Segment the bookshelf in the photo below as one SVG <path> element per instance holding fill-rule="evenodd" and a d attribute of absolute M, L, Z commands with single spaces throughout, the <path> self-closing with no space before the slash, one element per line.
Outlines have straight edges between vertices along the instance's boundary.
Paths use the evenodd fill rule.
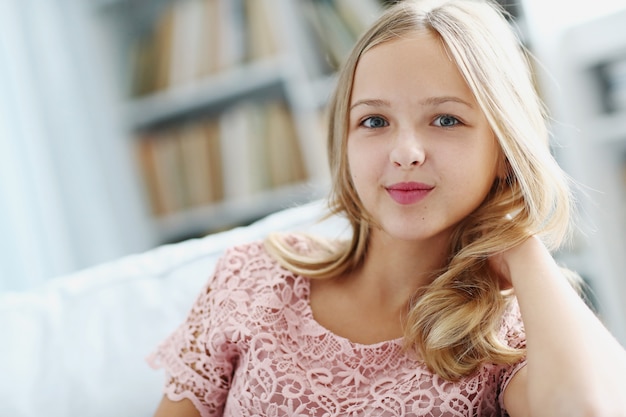
<path fill-rule="evenodd" d="M 143 204 L 143 214 L 153 230 L 154 245 L 182 240 L 248 223 L 275 211 L 324 196 L 328 188 L 325 146 L 324 108 L 335 81 L 334 72 L 360 32 L 381 13 L 382 1 L 373 0 L 93 0 L 94 17 L 110 60 L 109 72 L 113 81 L 120 124 L 127 137 L 128 150 L 134 163 L 133 171 Z"/>
<path fill-rule="evenodd" d="M 622 36 L 626 22 L 626 8 L 619 12 L 599 17 L 571 27 L 561 37 L 562 41 L 558 46 L 558 61 L 562 64 L 559 72 L 561 104 L 560 130 L 567 131 L 560 136 L 564 146 L 559 149 L 567 165 L 567 169 L 577 182 L 583 185 L 580 209 L 586 231 L 577 244 L 580 261 L 579 269 L 588 278 L 597 298 L 601 317 L 622 343 L 626 345 L 626 309 L 623 302 L 626 297 L 626 281 L 623 277 L 626 266 L 626 37 Z"/>
<path fill-rule="evenodd" d="M 142 214 L 152 230 L 152 245 L 178 241 L 248 223 L 272 212 L 327 195 L 328 181 L 325 148 L 324 108 L 335 82 L 336 69 L 361 32 L 374 20 L 389 1 L 375 0 L 93 0 L 94 19 L 99 29 L 102 51 L 108 56 L 119 124 L 127 137 L 128 151 L 133 162 L 131 182 L 136 183 L 143 203 Z M 515 2 L 502 1 L 504 5 L 516 18 L 521 15 Z"/>

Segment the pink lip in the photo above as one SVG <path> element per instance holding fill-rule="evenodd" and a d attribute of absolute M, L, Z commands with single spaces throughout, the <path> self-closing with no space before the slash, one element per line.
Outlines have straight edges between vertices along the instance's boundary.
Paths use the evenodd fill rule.
<path fill-rule="evenodd" d="M 413 204 L 420 201 L 425 198 L 434 187 L 426 184 L 415 182 L 400 182 L 402 183 L 397 183 L 385 188 L 393 200 L 400 204 L 404 205 Z"/>

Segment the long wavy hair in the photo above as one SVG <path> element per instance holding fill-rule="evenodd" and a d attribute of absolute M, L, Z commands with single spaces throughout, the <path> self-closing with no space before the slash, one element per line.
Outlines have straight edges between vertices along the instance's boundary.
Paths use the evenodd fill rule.
<path fill-rule="evenodd" d="M 271 236 L 267 241 L 268 250 L 287 268 L 298 274 L 319 279 L 339 276 L 357 267 L 364 259 L 373 222 L 359 198 L 352 183 L 346 156 L 349 109 L 355 69 L 361 56 L 372 47 L 417 31 L 429 31 L 440 39 L 451 59 L 455 62 L 485 115 L 498 141 L 506 168 L 506 175 L 495 180 L 487 197 L 477 209 L 455 227 L 449 246 L 448 264 L 431 283 L 412 296 L 405 327 L 406 347 L 416 349 L 430 369 L 446 379 L 456 380 L 473 372 L 484 362 L 509 364 L 521 359 L 525 352 L 510 347 L 498 338 L 504 312 L 512 298 L 511 293 L 502 290 L 487 261 L 490 256 L 520 244 L 531 235 L 539 235 L 550 249 L 556 249 L 564 240 L 570 229 L 570 213 L 573 205 L 567 177 L 550 153 L 546 111 L 535 89 L 528 55 L 499 6 L 487 0 L 405 0 L 390 6 L 360 38 L 341 68 L 336 88 L 329 105 L 328 155 L 332 182 L 329 204 L 330 213 L 346 216 L 352 228 L 351 240 L 344 242 L 316 241 L 317 250 L 307 255 L 298 254 L 281 236 Z"/>

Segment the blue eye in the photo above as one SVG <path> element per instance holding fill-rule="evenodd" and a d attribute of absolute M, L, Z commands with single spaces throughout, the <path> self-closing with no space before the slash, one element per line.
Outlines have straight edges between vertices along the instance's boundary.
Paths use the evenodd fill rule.
<path fill-rule="evenodd" d="M 457 125 L 461 123 L 460 120 L 453 116 L 449 115 L 441 115 L 436 117 L 433 123 L 435 126 L 442 127 L 452 127 Z"/>
<path fill-rule="evenodd" d="M 378 116 L 372 116 L 365 119 L 361 122 L 361 125 L 367 128 L 371 128 L 375 129 L 378 128 L 382 128 L 388 126 L 388 122 L 383 118 Z"/>

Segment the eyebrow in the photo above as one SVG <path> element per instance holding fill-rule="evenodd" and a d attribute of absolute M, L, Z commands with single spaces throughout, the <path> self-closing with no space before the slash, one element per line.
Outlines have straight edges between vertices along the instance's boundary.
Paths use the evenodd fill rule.
<path fill-rule="evenodd" d="M 420 102 L 420 104 L 425 105 L 429 105 L 433 106 L 441 104 L 448 102 L 454 102 L 462 104 L 471 108 L 475 107 L 471 103 L 456 96 L 443 96 L 439 97 L 430 97 L 425 99 Z"/>
<path fill-rule="evenodd" d="M 434 97 L 430 97 L 420 101 L 419 105 L 420 104 L 424 106 L 434 106 L 442 104 L 448 102 L 454 102 L 459 103 L 471 108 L 475 108 L 472 104 L 467 101 L 455 96 L 436 96 Z M 377 107 L 389 107 L 391 103 L 385 100 L 377 99 L 364 99 L 357 101 L 351 105 L 350 110 L 351 110 L 360 105 L 363 105 Z"/>
<path fill-rule="evenodd" d="M 350 110 L 351 110 L 360 105 L 363 105 L 377 107 L 389 107 L 390 103 L 388 101 L 379 99 L 362 99 L 364 100 L 359 100 L 355 102 L 355 103 L 351 105 Z"/>

